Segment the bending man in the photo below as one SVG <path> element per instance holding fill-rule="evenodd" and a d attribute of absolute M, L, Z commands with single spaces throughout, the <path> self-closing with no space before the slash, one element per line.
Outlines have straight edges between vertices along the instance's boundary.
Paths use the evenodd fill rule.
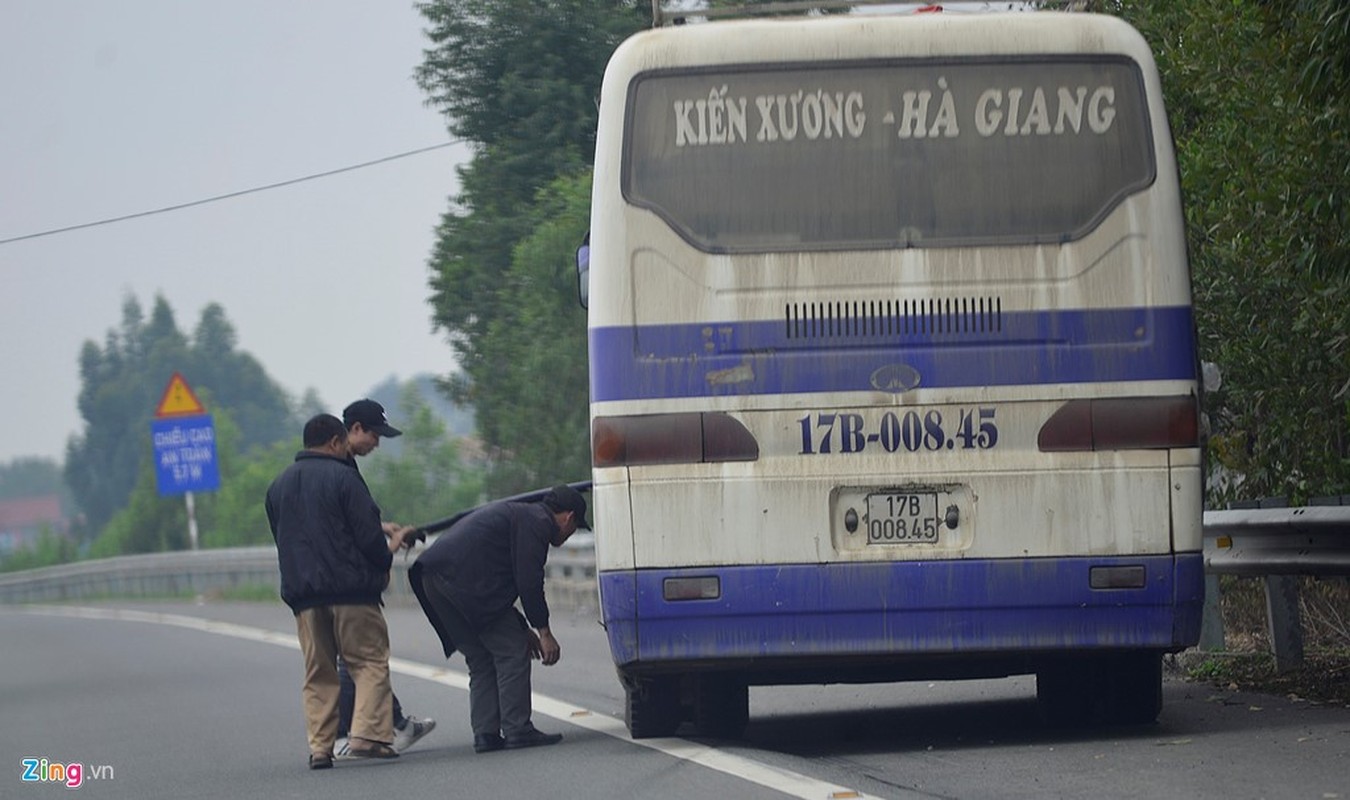
<path fill-rule="evenodd" d="M 531 724 L 530 657 L 539 657 L 546 666 L 559 662 L 561 649 L 549 626 L 549 612 L 544 591 L 544 570 L 549 546 L 559 547 L 580 527 L 587 527 L 585 499 L 571 487 L 559 484 L 539 503 L 500 502 L 489 505 L 458 521 L 419 557 L 410 570 L 411 583 L 430 621 L 441 638 L 447 657 L 457 648 L 464 654 L 470 674 L 470 708 L 475 752 L 556 744 L 563 735 L 542 733 Z M 524 620 L 513 606 L 518 598 L 524 610 Z"/>

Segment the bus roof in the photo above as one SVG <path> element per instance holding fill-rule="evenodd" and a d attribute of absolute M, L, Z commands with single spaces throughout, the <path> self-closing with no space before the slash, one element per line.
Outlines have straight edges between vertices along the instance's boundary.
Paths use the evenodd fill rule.
<path fill-rule="evenodd" d="M 780 0 L 776 2 L 692 9 L 681 4 L 668 8 L 659 0 L 652 0 L 653 27 L 684 24 L 694 21 L 708 21 L 733 17 L 791 14 L 805 14 L 823 11 L 847 10 L 856 14 L 879 13 L 931 13 L 935 12 L 986 13 L 991 10 L 989 2 L 974 2 L 970 0 L 942 3 L 930 2 L 897 2 L 893 0 Z M 1086 0 L 1042 0 L 1039 9 L 1059 8 L 1070 11 L 1085 11 Z M 1027 0 L 1015 0 L 1005 6 L 1005 10 L 1020 11 L 1039 10 L 1038 6 Z"/>
<path fill-rule="evenodd" d="M 629 74 L 656 69 L 783 61 L 848 60 L 903 57 L 924 58 L 1097 53 L 1126 55 L 1146 67 L 1153 64 L 1152 52 L 1140 34 L 1124 20 L 1108 15 L 1051 11 L 968 14 L 845 15 L 799 16 L 720 20 L 712 24 L 670 26 L 638 32 L 619 47 L 610 62 L 610 70 Z"/>

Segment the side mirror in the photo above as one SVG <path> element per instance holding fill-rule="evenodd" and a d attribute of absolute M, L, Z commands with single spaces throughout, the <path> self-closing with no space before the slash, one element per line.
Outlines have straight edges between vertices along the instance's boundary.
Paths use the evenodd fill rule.
<path fill-rule="evenodd" d="M 576 257 L 578 284 L 578 294 L 580 305 L 584 308 L 588 308 L 589 266 L 589 235 L 586 240 L 577 250 Z"/>

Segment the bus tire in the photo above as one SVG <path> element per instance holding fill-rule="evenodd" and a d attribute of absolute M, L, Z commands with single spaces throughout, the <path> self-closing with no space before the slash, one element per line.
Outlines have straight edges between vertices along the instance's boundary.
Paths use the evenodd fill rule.
<path fill-rule="evenodd" d="M 698 735 L 713 738 L 735 739 L 742 736 L 748 722 L 749 710 L 748 684 L 736 675 L 706 675 L 696 679 L 694 695 L 693 714 L 694 725 Z"/>
<path fill-rule="evenodd" d="M 1107 690 L 1106 716 L 1110 723 L 1129 725 L 1147 724 L 1156 721 L 1162 706 L 1162 653 L 1145 651 L 1115 656 L 1113 666 L 1108 672 L 1110 684 Z"/>
<path fill-rule="evenodd" d="M 1059 662 L 1037 670 L 1037 704 L 1040 715 L 1044 723 L 1051 727 L 1067 728 L 1080 727 L 1090 724 L 1093 716 L 1091 698 L 1093 686 L 1089 671 L 1091 667 L 1085 662 Z"/>
<path fill-rule="evenodd" d="M 1037 699 L 1042 718 L 1048 725 L 1056 727 L 1080 727 L 1092 725 L 1134 725 L 1151 723 L 1156 720 L 1162 705 L 1161 676 L 1161 654 L 1150 650 L 1062 661 L 1042 667 L 1037 673 Z"/>
<path fill-rule="evenodd" d="M 666 677 L 652 678 L 633 678 L 624 680 L 625 696 L 625 722 L 631 737 L 635 739 L 672 736 L 682 721 L 682 710 L 677 680 Z"/>

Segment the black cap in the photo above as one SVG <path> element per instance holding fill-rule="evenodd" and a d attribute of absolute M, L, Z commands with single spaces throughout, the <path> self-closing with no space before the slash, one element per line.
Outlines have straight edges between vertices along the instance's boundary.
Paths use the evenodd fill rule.
<path fill-rule="evenodd" d="M 355 423 L 360 423 L 367 430 L 372 431 L 383 437 L 390 438 L 400 436 L 403 432 L 389 425 L 384 407 L 376 401 L 369 399 L 363 399 L 354 402 L 345 408 L 343 412 L 343 422 L 349 429 Z"/>
<path fill-rule="evenodd" d="M 591 525 L 586 519 L 587 504 L 580 492 L 565 484 L 560 484 L 550 490 L 544 501 L 549 507 L 559 511 L 570 511 L 574 512 L 578 528 L 591 529 Z"/>

